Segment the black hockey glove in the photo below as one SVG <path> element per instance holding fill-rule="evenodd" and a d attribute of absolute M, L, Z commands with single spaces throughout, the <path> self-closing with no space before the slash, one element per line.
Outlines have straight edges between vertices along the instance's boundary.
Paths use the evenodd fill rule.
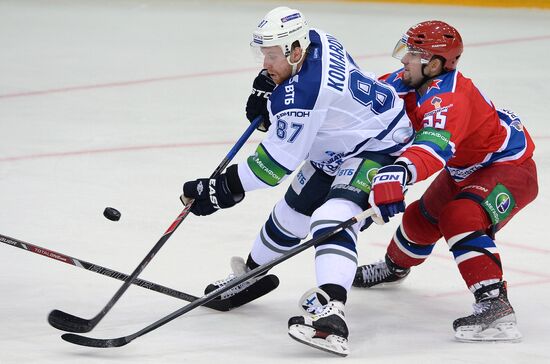
<path fill-rule="evenodd" d="M 230 208 L 243 199 L 245 194 L 237 173 L 237 165 L 229 166 L 226 172 L 215 178 L 202 178 L 192 181 L 185 182 L 183 189 L 183 194 L 180 198 L 184 205 L 187 205 L 191 199 L 194 200 L 190 210 L 194 215 L 201 216 L 209 215 L 215 212 L 219 209 Z"/>
<path fill-rule="evenodd" d="M 276 85 L 269 75 L 267 70 L 263 69 L 254 80 L 252 90 L 246 105 L 246 116 L 251 123 L 257 116 L 262 116 L 262 121 L 257 129 L 261 131 L 266 132 L 270 126 L 269 115 L 267 108 L 267 101 Z"/>

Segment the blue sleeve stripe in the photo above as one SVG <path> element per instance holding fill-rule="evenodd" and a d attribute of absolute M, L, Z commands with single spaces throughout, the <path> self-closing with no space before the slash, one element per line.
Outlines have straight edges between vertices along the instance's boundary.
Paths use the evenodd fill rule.
<path fill-rule="evenodd" d="M 426 141 L 422 141 L 420 142 L 414 142 L 413 145 L 424 145 L 426 146 L 435 152 L 441 158 L 446 162 L 447 162 L 452 158 L 453 154 L 450 145 L 447 145 L 445 149 L 443 151 L 437 144 Z"/>

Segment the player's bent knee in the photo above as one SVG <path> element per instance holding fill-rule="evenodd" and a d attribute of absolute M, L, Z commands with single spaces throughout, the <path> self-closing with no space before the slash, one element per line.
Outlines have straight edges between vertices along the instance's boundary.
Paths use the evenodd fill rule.
<path fill-rule="evenodd" d="M 441 232 L 446 239 L 452 238 L 452 237 L 465 232 L 483 230 L 487 229 L 490 224 L 487 214 L 480 204 L 470 199 L 457 199 L 446 204 L 441 213 L 439 220 L 439 227 Z"/>
<path fill-rule="evenodd" d="M 429 221 L 422 213 L 420 207 L 420 201 L 418 200 L 408 205 L 403 216 L 401 225 L 403 231 L 412 242 L 423 245 L 435 243 L 441 236 L 438 226 Z"/>
<path fill-rule="evenodd" d="M 283 198 L 276 205 L 273 210 L 272 216 L 279 229 L 301 239 L 305 238 L 309 234 L 310 217 L 300 213 L 291 208 Z"/>

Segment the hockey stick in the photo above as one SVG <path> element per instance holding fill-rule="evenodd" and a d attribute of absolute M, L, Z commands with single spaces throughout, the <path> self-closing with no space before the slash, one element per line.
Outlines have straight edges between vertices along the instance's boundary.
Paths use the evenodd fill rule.
<path fill-rule="evenodd" d="M 53 310 L 48 316 L 48 322 L 55 328 L 65 331 L 82 333 L 91 331 L 97 325 L 124 293 L 128 289 L 131 284 L 149 263 L 188 215 L 193 204 L 194 200 L 191 200 L 149 252 L 139 264 L 101 311 L 97 315 L 90 319 L 86 319 L 69 314 L 59 310 Z M 249 126 L 246 130 L 212 174 L 210 178 L 214 178 L 220 175 L 260 123 L 262 119 L 259 115 Z"/>
<path fill-rule="evenodd" d="M 112 278 L 124 281 L 129 277 L 126 274 L 92 263 L 79 259 L 51 250 L 0 234 L 0 242 L 15 247 L 78 267 Z M 198 299 L 198 297 L 155 283 L 145 280 L 137 278 L 132 283 L 132 284 L 173 297 L 190 302 Z M 220 311 L 228 311 L 232 308 L 228 301 L 222 300 L 214 300 L 203 306 Z"/>
<path fill-rule="evenodd" d="M 242 283 L 267 271 L 273 267 L 309 248 L 337 234 L 350 227 L 356 223 L 374 214 L 373 209 L 369 209 L 341 223 L 332 229 L 295 247 L 279 257 L 274 259 L 270 262 L 260 266 L 230 281 L 225 285 L 213 291 L 160 319 L 146 327 L 132 334 L 118 338 L 108 339 L 97 339 L 74 334 L 63 334 L 62 339 L 71 343 L 84 346 L 104 348 L 111 347 L 118 347 L 126 345 L 135 339 L 148 333 L 162 326 L 176 318 L 194 309 L 211 301 L 221 294 Z"/>

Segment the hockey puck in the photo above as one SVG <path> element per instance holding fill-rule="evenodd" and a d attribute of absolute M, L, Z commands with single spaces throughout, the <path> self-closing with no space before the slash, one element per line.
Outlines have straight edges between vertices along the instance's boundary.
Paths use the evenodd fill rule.
<path fill-rule="evenodd" d="M 114 208 L 110 207 L 106 207 L 103 213 L 104 216 L 108 219 L 112 221 L 117 221 L 120 219 L 121 215 L 121 213 L 117 210 Z"/>

